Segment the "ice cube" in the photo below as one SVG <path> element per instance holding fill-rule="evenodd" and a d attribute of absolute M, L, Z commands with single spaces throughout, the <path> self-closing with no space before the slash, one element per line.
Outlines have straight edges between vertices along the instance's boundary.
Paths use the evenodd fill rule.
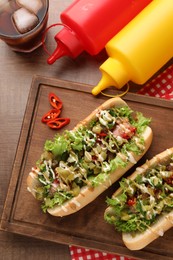
<path fill-rule="evenodd" d="M 36 14 L 38 13 L 38 11 L 42 8 L 43 4 L 41 0 L 16 0 L 17 4 L 23 7 L 24 7 L 30 11 Z"/>
<path fill-rule="evenodd" d="M 28 10 L 24 8 L 21 8 L 17 10 L 13 13 L 12 19 L 13 18 L 14 25 L 15 25 L 17 30 L 22 34 L 27 32 L 33 29 L 39 22 L 39 21 L 38 17 L 34 14 L 32 13 Z"/>

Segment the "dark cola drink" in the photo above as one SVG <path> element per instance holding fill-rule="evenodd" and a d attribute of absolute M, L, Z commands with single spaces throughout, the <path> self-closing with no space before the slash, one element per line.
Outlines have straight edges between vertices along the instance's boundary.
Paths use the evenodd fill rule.
<path fill-rule="evenodd" d="M 49 6 L 48 0 L 0 0 L 0 38 L 6 42 L 14 51 L 25 52 L 30 52 L 34 50 L 39 47 L 42 43 L 42 35 L 46 27 L 48 18 L 48 4 Z"/>

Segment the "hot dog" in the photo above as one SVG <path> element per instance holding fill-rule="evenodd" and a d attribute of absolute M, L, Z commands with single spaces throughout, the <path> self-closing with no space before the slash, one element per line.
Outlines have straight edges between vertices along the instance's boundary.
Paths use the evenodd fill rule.
<path fill-rule="evenodd" d="M 152 141 L 152 131 L 149 126 L 151 119 L 144 117 L 141 113 L 132 111 L 128 106 L 126 102 L 117 97 L 109 99 L 91 113 L 87 118 L 82 121 L 71 131 L 67 130 L 62 134 L 56 134 L 54 139 L 45 141 L 44 151 L 36 165 L 29 174 L 27 180 L 28 191 L 30 191 L 34 197 L 42 202 L 42 210 L 49 213 L 54 216 L 65 216 L 76 212 L 91 202 L 117 180 L 141 158 L 148 149 Z"/>
<path fill-rule="evenodd" d="M 108 207 L 105 211 L 104 217 L 107 222 L 114 225 L 115 229 L 121 232 L 123 241 L 127 248 L 131 250 L 140 250 L 149 244 L 160 236 L 163 236 L 164 232 L 173 226 L 173 147 L 172 147 L 155 156 L 140 167 L 138 167 L 134 173 L 130 177 L 121 179 L 120 188 L 113 194 L 112 198 L 107 198 Z"/>

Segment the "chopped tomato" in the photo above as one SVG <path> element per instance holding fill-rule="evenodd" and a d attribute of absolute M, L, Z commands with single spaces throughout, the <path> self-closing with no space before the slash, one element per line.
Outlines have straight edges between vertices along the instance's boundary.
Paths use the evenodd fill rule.
<path fill-rule="evenodd" d="M 129 198 L 127 201 L 128 206 L 132 206 L 136 204 L 136 198 Z"/>
<path fill-rule="evenodd" d="M 107 136 L 107 133 L 103 132 L 102 132 L 98 134 L 99 137 L 103 137 Z"/>
<path fill-rule="evenodd" d="M 114 129 L 113 133 L 115 137 L 119 136 L 123 138 L 123 139 L 127 139 L 127 140 L 131 138 L 135 133 L 136 131 L 136 127 L 133 126 L 129 123 L 125 122 L 126 123 L 122 123 L 116 126 L 115 131 Z"/>
<path fill-rule="evenodd" d="M 54 179 L 53 184 L 55 184 L 55 185 L 60 183 L 58 179 Z"/>
<path fill-rule="evenodd" d="M 92 158 L 93 161 L 97 160 L 97 156 L 95 155 L 93 155 Z"/>
<path fill-rule="evenodd" d="M 125 132 L 121 134 L 121 137 L 124 139 L 128 139 L 126 140 L 130 139 L 130 136 L 126 133 Z"/>

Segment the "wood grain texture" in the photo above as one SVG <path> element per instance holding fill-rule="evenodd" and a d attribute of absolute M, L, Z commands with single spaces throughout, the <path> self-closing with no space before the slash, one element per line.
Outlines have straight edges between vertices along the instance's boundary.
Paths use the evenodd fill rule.
<path fill-rule="evenodd" d="M 62 58 L 53 65 L 47 65 L 47 55 L 41 47 L 30 54 L 14 53 L 4 42 L 0 40 L 0 53 L 1 57 L 0 62 L 0 143 L 0 217 L 2 213 L 9 184 L 14 160 L 21 129 L 26 106 L 33 77 L 35 74 L 43 76 L 57 78 L 82 83 L 89 84 L 95 86 L 100 79 L 101 75 L 98 68 L 104 62 L 106 55 L 104 51 L 94 57 L 89 56 L 85 51 L 75 61 L 67 57 Z M 56 243 L 43 241 L 32 238 L 28 238 L 14 234 L 0 231 L 0 245 L 1 259 L 8 260 L 18 259 L 16 260 L 24 259 L 28 260 L 37 259 L 62 259 L 67 260 L 71 259 L 68 246 L 63 245 Z M 59 15 L 73 0 L 51 0 L 50 3 L 48 25 L 59 22 Z M 46 43 L 47 48 L 51 51 L 55 48 L 54 35 L 62 28 L 55 28 L 50 30 L 47 36 Z M 141 86 L 134 85 L 131 84 L 130 92 L 136 92 Z"/>
<path fill-rule="evenodd" d="M 102 103 L 106 98 L 102 96 L 95 98 L 90 94 L 92 86 L 73 82 L 44 77 L 34 76 L 23 123 L 19 142 L 14 164 L 6 202 L 1 222 L 2 229 L 15 233 L 58 243 L 67 244 L 72 244 L 120 254 L 125 254 L 129 256 L 143 259 L 155 257 L 158 259 L 170 259 L 173 255 L 170 250 L 172 231 L 167 232 L 163 238 L 160 238 L 144 249 L 137 252 L 130 252 L 123 244 L 121 238 L 121 234 L 116 233 L 112 227 L 104 222 L 103 214 L 106 207 L 105 200 L 106 196 L 110 196 L 118 186 L 118 182 L 102 194 L 93 202 L 78 212 L 69 216 L 62 218 L 53 217 L 48 214 L 42 213 L 38 201 L 35 200 L 27 190 L 26 183 L 26 179 L 31 169 L 35 164 L 43 150 L 43 147 L 46 139 L 51 139 L 55 136 L 55 131 L 47 127 L 47 125 L 41 123 L 41 117 L 50 107 L 48 100 L 48 93 L 53 92 L 59 96 L 63 103 L 62 117 L 71 117 L 71 123 L 64 129 L 71 129 L 81 120 Z M 171 118 L 173 106 L 173 102 L 129 93 L 123 98 L 133 110 L 142 112 L 146 116 L 152 118 L 151 126 L 154 134 L 154 138 L 150 149 L 137 165 L 144 163 L 146 159 L 150 159 L 156 154 L 170 147 L 171 143 L 172 123 L 169 119 Z M 132 173 L 135 167 L 133 167 L 126 175 Z M 162 242 L 162 249 L 158 246 Z M 169 138 L 165 139 L 165 133 Z M 65 131 L 62 128 L 59 132 Z M 105 235 L 100 237 L 100 233 Z M 165 121 L 167 123 L 165 130 Z"/>

